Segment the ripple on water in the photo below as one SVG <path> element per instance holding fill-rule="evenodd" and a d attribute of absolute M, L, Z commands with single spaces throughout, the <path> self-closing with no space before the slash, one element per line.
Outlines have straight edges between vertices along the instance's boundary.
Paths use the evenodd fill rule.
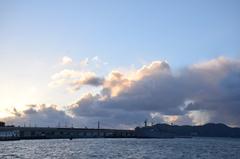
<path fill-rule="evenodd" d="M 6 159 L 10 158 L 33 159 L 38 159 L 43 158 L 47 159 L 54 158 L 58 159 L 67 158 L 73 159 L 84 158 L 90 159 L 94 158 L 115 159 L 121 158 L 133 159 L 137 159 L 141 158 L 146 159 L 169 159 L 167 158 L 176 159 L 240 159 L 240 140 L 238 139 L 205 138 L 193 138 L 191 139 L 87 139 L 65 140 L 27 140 L 3 142 L 0 142 L 0 158 Z"/>

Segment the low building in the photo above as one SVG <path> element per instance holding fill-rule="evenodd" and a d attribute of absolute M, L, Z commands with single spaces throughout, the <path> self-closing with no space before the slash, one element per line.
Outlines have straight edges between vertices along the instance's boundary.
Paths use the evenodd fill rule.
<path fill-rule="evenodd" d="M 0 120 L 0 127 L 5 127 L 5 122 L 1 122 Z"/>
<path fill-rule="evenodd" d="M 14 127 L 8 127 L 4 126 L 6 127 L 0 127 L 0 141 L 9 140 L 19 140 L 20 138 L 20 131 Z"/>

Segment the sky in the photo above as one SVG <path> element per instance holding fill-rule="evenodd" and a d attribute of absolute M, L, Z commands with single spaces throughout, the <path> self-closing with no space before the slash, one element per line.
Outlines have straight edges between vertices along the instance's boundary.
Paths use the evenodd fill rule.
<path fill-rule="evenodd" d="M 163 122 L 181 124 L 203 124 L 207 122 L 221 122 L 233 126 L 240 126 L 240 120 L 237 116 L 240 112 L 240 20 L 240 2 L 236 0 L 205 0 L 199 1 L 191 0 L 173 1 L 161 0 L 134 0 L 130 1 L 124 0 L 119 1 L 105 0 L 76 1 L 72 0 L 34 1 L 26 0 L 20 1 L 14 0 L 10 1 L 2 0 L 0 5 L 0 119 L 10 124 L 22 125 L 27 124 L 34 124 L 46 126 L 55 126 L 59 123 L 67 125 L 73 124 L 77 126 L 94 126 L 99 119 L 105 127 L 132 128 L 143 123 L 145 119 L 154 122 Z"/>

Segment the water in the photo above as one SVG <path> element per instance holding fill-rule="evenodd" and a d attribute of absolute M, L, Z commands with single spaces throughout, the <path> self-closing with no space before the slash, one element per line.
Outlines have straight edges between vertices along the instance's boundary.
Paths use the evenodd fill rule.
<path fill-rule="evenodd" d="M 214 138 L 194 138 L 190 139 L 86 139 L 64 140 L 32 140 L 10 141 L 0 141 L 0 159 L 9 158 L 38 159 L 44 158 L 48 159 L 52 158 L 81 159 L 91 159 L 95 158 L 106 159 L 120 159 L 124 158 L 133 159 L 199 159 L 240 159 L 240 139 Z"/>

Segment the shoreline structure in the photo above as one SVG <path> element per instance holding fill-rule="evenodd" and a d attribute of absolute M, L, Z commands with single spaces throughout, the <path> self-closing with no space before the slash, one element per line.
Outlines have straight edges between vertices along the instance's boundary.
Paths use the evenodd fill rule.
<path fill-rule="evenodd" d="M 98 124 L 98 128 L 64 128 L 42 127 L 25 127 L 5 126 L 5 122 L 0 122 L 0 141 L 30 139 L 64 139 L 87 138 L 181 138 L 204 137 L 225 137 L 240 138 L 240 128 L 232 128 L 227 126 L 223 124 L 215 124 L 211 123 L 199 126 L 189 126 L 187 125 L 183 126 L 163 124 L 158 124 L 150 126 L 147 126 L 147 123 L 145 121 L 145 126 L 141 127 L 137 127 L 133 130 L 115 129 L 106 129 L 100 128 L 99 123 Z"/>

